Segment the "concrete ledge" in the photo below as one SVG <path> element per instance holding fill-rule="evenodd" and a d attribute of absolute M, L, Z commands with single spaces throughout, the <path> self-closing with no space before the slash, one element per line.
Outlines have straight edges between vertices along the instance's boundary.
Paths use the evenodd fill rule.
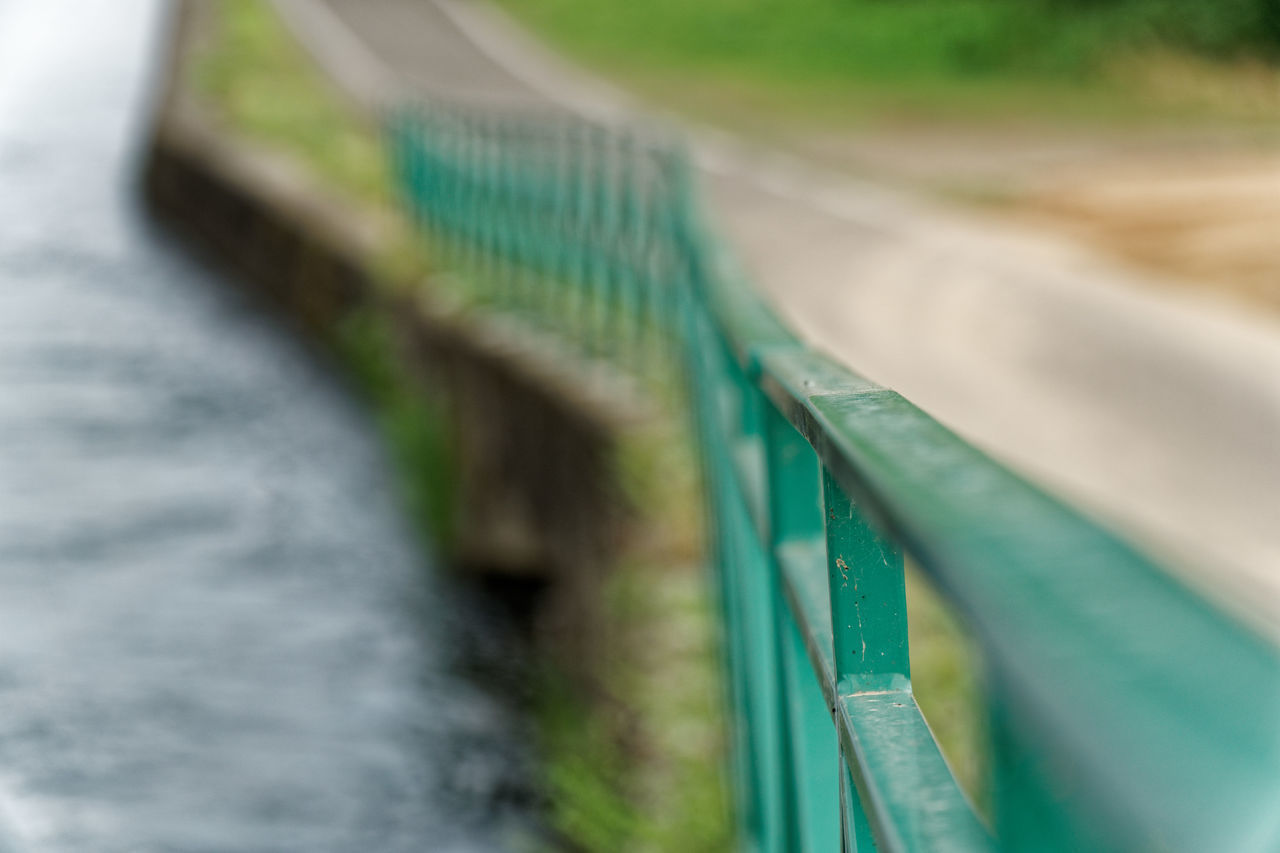
<path fill-rule="evenodd" d="M 550 342 L 514 329 L 502 320 L 449 313 L 432 302 L 429 283 L 380 283 L 372 271 L 374 257 L 390 231 L 389 224 L 330 198 L 294 164 L 230 136 L 181 97 L 169 97 L 159 115 L 144 168 L 144 190 L 150 209 L 159 220 L 236 272 L 242 280 L 320 340 L 334 340 L 344 320 L 371 311 L 392 330 L 400 360 L 426 393 L 448 403 L 461 483 L 458 496 L 452 562 L 470 572 L 543 581 L 553 589 L 539 618 L 560 648 L 586 658 L 590 640 L 597 584 L 623 541 L 629 515 L 614 469 L 618 435 L 640 415 L 619 378 L 570 358 Z"/>

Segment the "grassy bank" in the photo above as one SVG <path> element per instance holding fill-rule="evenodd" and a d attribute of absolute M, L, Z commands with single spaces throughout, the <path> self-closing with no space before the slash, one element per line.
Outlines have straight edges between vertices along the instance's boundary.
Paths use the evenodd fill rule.
<path fill-rule="evenodd" d="M 1189 92 L 1153 99 L 1149 77 L 1152 67 L 1250 75 L 1280 55 L 1280 0 L 1080 0 L 727 0 L 622 2 L 618 0 L 500 0 L 506 8 L 551 41 L 586 62 L 676 100 L 727 98 L 746 108 L 861 116 L 890 112 L 962 114 L 1123 115 L 1207 106 Z"/>
<path fill-rule="evenodd" d="M 227 127 L 249 139 L 286 152 L 325 183 L 366 205 L 387 205 L 392 197 L 389 165 L 376 129 L 357 119 L 317 71 L 269 8 L 257 0 L 229 0 L 192 13 L 209 26 L 195 43 L 195 55 L 188 69 L 188 86 Z"/>

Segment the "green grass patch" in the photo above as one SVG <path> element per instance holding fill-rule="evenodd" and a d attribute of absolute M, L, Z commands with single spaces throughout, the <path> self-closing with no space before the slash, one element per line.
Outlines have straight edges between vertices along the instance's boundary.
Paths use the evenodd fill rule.
<path fill-rule="evenodd" d="M 912 687 L 916 700 L 960 786 L 981 814 L 989 814 L 991 796 L 988 759 L 989 747 L 985 722 L 987 710 L 982 690 L 980 658 L 975 644 L 943 598 L 909 561 L 906 572 L 909 641 L 911 653 Z"/>
<path fill-rule="evenodd" d="M 433 542 L 448 554 L 456 531 L 459 473 L 457 467 L 457 438 L 453 430 L 453 422 L 442 400 L 426 393 L 404 367 L 387 318 L 371 308 L 345 319 L 335 335 L 337 347 L 349 372 L 372 405 L 386 444 L 392 452 L 406 506 L 419 529 L 430 532 Z"/>
<path fill-rule="evenodd" d="M 693 564 L 660 564 L 632 557 L 611 575 L 603 608 L 612 628 L 606 642 L 612 664 L 603 688 L 611 699 L 586 706 L 568 689 L 543 689 L 540 713 L 548 786 L 552 794 L 552 824 L 571 849 L 607 852 L 713 853 L 734 848 L 725 768 L 726 748 L 719 659 L 712 627 L 716 620 L 703 573 Z"/>
<path fill-rule="evenodd" d="M 263 0 L 226 0 L 192 8 L 202 29 L 185 71 L 190 91 L 230 133 L 285 154 L 335 194 L 351 200 L 355 210 L 389 216 L 392 191 L 389 160 L 378 130 L 353 112 L 315 66 Z M 407 507 L 414 520 L 447 552 L 455 526 L 457 475 L 451 423 L 441 403 L 425 394 L 401 366 L 386 319 L 372 309 L 344 321 L 333 337 L 338 350 L 355 381 L 368 398 L 397 465 Z M 409 239 L 410 230 L 399 222 L 373 260 L 375 274 L 385 283 L 419 281 L 429 264 L 419 241 Z"/>
<path fill-rule="evenodd" d="M 215 4 L 198 4 L 193 14 L 205 16 L 210 28 L 207 41 L 198 44 L 190 71 L 193 89 L 226 125 L 250 139 L 281 148 L 334 188 L 361 201 L 383 204 L 391 198 L 390 167 L 378 130 L 358 119 L 346 106 L 273 12 L 262 0 L 224 0 Z"/>
<path fill-rule="evenodd" d="M 1060 114 L 1064 112 L 1126 114 L 1144 101 L 1113 74 L 1117 59 L 1150 51 L 1182 51 L 1216 59 L 1273 58 L 1280 52 L 1280 0 L 803 0 L 644 0 L 501 0 L 504 6 L 556 44 L 591 64 L 681 100 L 688 85 L 768 100 L 770 107 L 864 115 L 886 112 Z"/>
<path fill-rule="evenodd" d="M 607 580 L 600 604 L 605 625 L 600 659 L 609 662 L 601 674 L 604 700 L 587 706 L 565 689 L 545 690 L 540 714 L 549 757 L 547 780 L 553 795 L 553 825 L 574 849 L 605 852 L 706 853 L 734 849 L 727 777 L 727 740 L 718 617 L 704 560 L 702 494 L 698 461 L 689 428 L 674 406 L 627 432 L 617 461 L 627 500 L 643 514 L 643 523 Z M 679 397 L 674 375 L 653 376 L 653 396 L 672 401 Z"/>

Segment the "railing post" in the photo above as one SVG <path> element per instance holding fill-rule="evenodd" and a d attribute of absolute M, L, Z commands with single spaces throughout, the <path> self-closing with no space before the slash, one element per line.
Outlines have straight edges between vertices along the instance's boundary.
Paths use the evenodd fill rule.
<path fill-rule="evenodd" d="M 823 470 L 823 486 L 828 568 L 836 674 L 841 693 L 907 688 L 910 676 L 903 556 L 896 546 L 875 532 L 828 470 Z"/>
<path fill-rule="evenodd" d="M 874 853 L 877 849 L 864 809 L 847 763 L 842 756 L 838 761 L 839 783 L 839 792 L 841 807 L 841 850 L 845 853 Z"/>
<path fill-rule="evenodd" d="M 838 695 L 908 689 L 910 675 L 903 558 L 900 551 L 871 528 L 858 508 L 825 466 L 823 470 L 823 495 L 835 673 Z M 865 805 L 850 775 L 851 762 L 841 749 L 840 773 L 843 847 L 847 850 L 863 853 L 876 850 Z"/>
<path fill-rule="evenodd" d="M 725 493 L 731 496 L 724 509 L 737 555 L 723 569 L 735 574 L 743 619 L 746 693 L 745 718 L 753 807 L 747 824 L 761 853 L 785 853 L 790 850 L 788 816 L 789 757 L 784 733 L 785 711 L 778 639 L 778 609 L 782 607 L 767 538 L 757 511 L 763 508 L 764 471 L 757 467 L 753 478 L 747 469 L 765 461 L 756 454 L 765 442 L 766 423 L 763 417 L 767 404 L 744 372 L 730 357 L 725 359 L 729 395 L 723 396 L 725 421 L 733 438 L 725 472 L 729 479 Z"/>
<path fill-rule="evenodd" d="M 801 435 L 770 402 L 764 401 L 764 431 L 769 511 L 768 536 L 774 594 L 778 656 L 782 669 L 782 720 L 788 778 L 785 788 L 788 799 L 788 849 L 800 853 L 824 853 L 835 849 L 840 837 L 840 807 L 836 734 L 831 714 L 809 660 L 799 628 L 783 597 L 781 549 L 817 544 L 824 534 L 820 468 L 816 455 Z"/>

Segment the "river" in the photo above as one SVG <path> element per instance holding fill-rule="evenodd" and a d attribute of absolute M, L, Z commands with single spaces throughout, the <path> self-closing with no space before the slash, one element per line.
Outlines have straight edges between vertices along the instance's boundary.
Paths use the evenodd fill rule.
<path fill-rule="evenodd" d="M 430 556 L 400 511 L 393 472 L 370 418 L 326 364 L 251 299 L 175 247 L 144 218 L 136 200 L 136 174 L 164 14 L 163 5 L 139 0 L 0 0 L 0 824 L 10 848 L 37 851 L 463 851 L 511 847 L 529 821 L 527 722 L 502 685 L 477 682 L 468 672 L 497 667 L 507 651 L 489 635 L 494 615 L 482 597 L 431 571 Z"/>

